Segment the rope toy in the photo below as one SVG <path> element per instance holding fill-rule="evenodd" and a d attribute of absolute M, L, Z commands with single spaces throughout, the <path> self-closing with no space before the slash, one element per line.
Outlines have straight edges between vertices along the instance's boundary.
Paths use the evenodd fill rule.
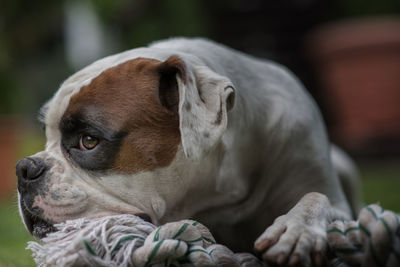
<path fill-rule="evenodd" d="M 152 224 L 144 221 L 138 217 L 126 214 L 90 219 L 85 218 L 67 221 L 63 223 L 54 225 L 59 231 L 50 234 L 41 240 L 41 244 L 34 242 L 28 242 L 28 249 L 32 250 L 33 257 L 38 266 L 172 266 L 230 266 L 234 267 L 267 266 L 249 253 L 234 253 L 225 246 L 217 244 L 208 229 L 203 225 L 195 221 L 185 220 L 165 224 L 157 228 Z"/>
<path fill-rule="evenodd" d="M 353 266 L 384 267 L 396 267 L 400 266 L 400 219 L 398 215 L 391 211 L 385 210 L 378 205 L 370 205 L 363 208 L 360 213 L 357 221 L 336 221 L 329 225 L 327 232 L 328 234 L 328 243 L 336 258 L 331 261 L 330 266 L 341 267 Z"/>
<path fill-rule="evenodd" d="M 185 266 L 242 266 L 246 267 L 255 266 L 268 266 L 250 253 L 234 253 L 227 247 L 216 243 L 210 231 L 203 225 L 195 221 L 185 220 L 169 223 L 157 227 L 133 215 L 123 214 L 93 219 L 80 218 L 55 225 L 58 231 L 48 235 L 38 243 L 33 241 L 28 243 L 27 249 L 31 250 L 34 259 L 38 266 L 153 266 L 168 266 L 172 267 Z M 330 267 L 364 266 L 369 267 L 390 267 L 400 266 L 400 217 L 393 212 L 383 210 L 379 205 L 369 205 L 362 209 L 357 221 L 334 221 L 327 229 L 327 238 L 330 251 L 328 258 Z"/>

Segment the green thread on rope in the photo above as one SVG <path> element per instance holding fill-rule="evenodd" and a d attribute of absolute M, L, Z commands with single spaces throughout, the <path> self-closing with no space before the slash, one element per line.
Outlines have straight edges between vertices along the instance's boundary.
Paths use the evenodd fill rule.
<path fill-rule="evenodd" d="M 195 249 L 191 250 L 187 250 L 189 251 L 185 254 L 188 255 L 192 253 L 199 252 L 201 252 L 205 254 L 209 255 L 209 254 L 206 250 L 202 249 Z"/>
<path fill-rule="evenodd" d="M 360 230 L 362 230 L 369 238 L 371 235 L 371 234 L 367 228 L 360 223 L 359 222 L 359 226 Z"/>
<path fill-rule="evenodd" d="M 189 225 L 188 223 L 184 223 L 183 227 L 182 225 L 181 227 L 178 231 L 172 238 L 173 239 L 175 239 L 184 232 Z"/>
<path fill-rule="evenodd" d="M 164 241 L 164 239 L 163 239 L 159 241 L 153 249 L 151 253 L 149 258 L 145 264 L 145 266 L 149 266 L 149 265 L 154 257 L 155 257 L 160 247 Z"/>
<path fill-rule="evenodd" d="M 343 235 L 345 235 L 344 232 L 339 229 L 335 227 L 333 227 L 329 229 L 328 228 L 327 233 L 331 233 L 335 232 L 339 233 Z"/>
<path fill-rule="evenodd" d="M 400 224 L 400 220 L 399 215 L 395 214 L 394 214 L 397 224 L 397 230 L 395 234 L 399 236 L 400 236 L 400 226 L 399 228 Z"/>
<path fill-rule="evenodd" d="M 87 251 L 93 256 L 98 256 L 95 251 L 91 246 L 90 242 L 88 240 L 84 239 L 83 242 Z"/>
<path fill-rule="evenodd" d="M 380 260 L 376 254 L 375 250 L 374 249 L 371 241 L 369 241 L 369 249 L 371 253 L 372 257 L 377 265 L 380 266 L 384 267 L 385 265 L 380 262 Z"/>
<path fill-rule="evenodd" d="M 375 219 L 378 219 L 378 217 L 373 209 L 368 206 L 365 208 L 373 215 Z"/>
<path fill-rule="evenodd" d="M 159 241 L 159 233 L 161 229 L 161 227 L 159 227 L 156 232 L 154 236 L 153 241 Z"/>
<path fill-rule="evenodd" d="M 379 220 L 380 221 L 381 221 L 384 226 L 384 227 L 386 231 L 389 236 L 391 242 L 393 242 L 393 234 L 388 223 L 387 222 L 384 218 L 380 217 Z"/>
<path fill-rule="evenodd" d="M 208 242 L 214 244 L 216 244 L 216 242 L 206 237 L 202 236 L 203 240 L 207 241 Z"/>
<path fill-rule="evenodd" d="M 327 233 L 331 233 L 336 232 L 342 234 L 344 236 L 346 236 L 349 232 L 357 230 L 361 230 L 360 229 L 359 227 L 350 227 L 344 231 L 341 230 L 335 227 L 333 227 L 328 230 L 327 229 Z"/>
<path fill-rule="evenodd" d="M 127 235 L 129 236 L 122 237 L 117 243 L 111 251 L 111 254 L 114 254 L 115 252 L 119 247 L 122 243 L 129 240 L 138 239 L 144 240 L 144 238 L 140 236 L 134 235 Z"/>
<path fill-rule="evenodd" d="M 213 249 L 209 252 L 207 253 L 210 255 L 211 257 L 211 255 L 216 249 L 215 248 Z"/>
<path fill-rule="evenodd" d="M 216 243 L 212 240 L 203 236 L 202 236 L 198 238 L 193 240 L 184 240 L 185 242 L 190 243 L 198 242 L 199 241 L 204 240 L 210 243 L 214 244 Z"/>
<path fill-rule="evenodd" d="M 204 240 L 203 239 L 203 237 L 199 237 L 199 238 L 192 240 L 183 240 L 188 243 L 192 243 L 200 241 Z"/>
<path fill-rule="evenodd" d="M 352 231 L 358 230 L 361 228 L 357 227 L 350 227 L 343 232 L 345 233 L 343 234 L 348 235 L 346 234 Z"/>
<path fill-rule="evenodd" d="M 177 244 L 174 249 L 174 252 L 177 252 L 175 251 L 179 248 L 181 241 L 181 240 L 178 240 Z"/>

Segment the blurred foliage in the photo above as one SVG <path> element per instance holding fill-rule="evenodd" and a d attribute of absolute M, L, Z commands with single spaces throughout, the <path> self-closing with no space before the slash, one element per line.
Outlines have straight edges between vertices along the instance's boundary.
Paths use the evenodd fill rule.
<path fill-rule="evenodd" d="M 392 210 L 400 213 L 399 193 L 400 183 L 400 165 L 398 161 L 367 162 L 363 162 L 359 164 L 362 180 L 362 190 L 364 197 L 364 203 L 367 204 L 378 203 L 386 209 Z"/>
<path fill-rule="evenodd" d="M 2 1 L 0 11 L 0 114 L 9 113 L 32 113 L 55 92 L 60 83 L 74 71 L 68 65 L 65 57 L 64 14 L 64 2 L 45 0 L 30 1 L 26 0 Z M 183 0 L 137 0 L 133 1 L 125 0 L 106 1 L 100 0 L 92 0 L 93 4 L 107 33 L 115 39 L 116 46 L 114 52 L 145 45 L 152 41 L 175 36 L 203 36 L 207 35 L 205 27 L 206 21 L 200 5 L 200 0 L 187 1 Z"/>
<path fill-rule="evenodd" d="M 0 113 L 21 113 L 28 110 L 24 109 L 37 99 L 40 99 L 46 86 L 51 83 L 53 77 L 59 79 L 54 73 L 63 65 L 57 61 L 49 67 L 49 62 L 54 57 L 53 52 L 58 49 L 61 42 L 62 30 L 61 32 L 62 12 L 62 6 L 53 1 L 44 1 L 46 0 L 34 1 L 15 0 L 11 1 L 2 1 L 0 11 Z"/>
<path fill-rule="evenodd" d="M 298 43 L 298 38 L 290 39 L 289 35 L 300 35 L 302 29 L 325 20 L 346 17 L 383 14 L 394 14 L 400 12 L 400 0 L 365 1 L 361 0 L 299 1 L 222 0 L 217 2 L 209 0 L 116 0 L 112 1 L 96 0 L 81 0 L 91 2 L 96 10 L 106 35 L 113 43 L 112 51 L 107 51 L 113 53 L 139 46 L 145 45 L 153 41 L 174 36 L 205 36 L 224 42 L 232 46 L 249 52 L 274 58 L 277 51 L 273 50 L 275 46 L 283 50 L 279 59 L 290 67 L 294 55 L 289 52 L 297 49 L 287 44 Z M 60 83 L 74 71 L 66 59 L 64 25 L 66 0 L 62 1 L 39 0 L 35 1 L 23 0 L 1 1 L 0 17 L 0 114 L 17 113 L 28 114 L 32 113 L 55 92 Z M 295 67 L 302 79 L 301 67 Z M 284 55 L 289 59 L 285 61 Z"/>
<path fill-rule="evenodd" d="M 400 11 L 400 0 L 378 0 L 380 1 L 372 0 L 335 0 L 330 2 L 332 7 L 331 12 L 331 18 L 343 18 L 366 17 L 388 15 L 399 15 Z"/>
<path fill-rule="evenodd" d="M 34 127 L 33 125 L 29 125 L 26 129 L 22 134 L 19 141 L 16 153 L 17 155 L 17 159 L 28 156 L 32 155 L 40 151 L 44 150 L 45 146 L 45 134 L 44 130 L 40 131 L 38 128 L 40 127 Z"/>
<path fill-rule="evenodd" d="M 18 213 L 17 200 L 15 199 L 0 203 L 0 266 L 15 267 L 35 266 L 33 259 L 32 259 L 30 251 L 25 250 L 28 241 L 32 240 L 32 238 L 26 230 L 23 225 Z"/>
<path fill-rule="evenodd" d="M 304 1 L 284 1 L 232 0 L 211 1 L 191 0 L 117 0 L 111 1 L 91 0 L 109 38 L 115 41 L 112 53 L 147 44 L 152 41 L 175 36 L 206 36 L 223 41 L 223 35 L 231 36 L 227 40 L 232 40 L 231 45 L 235 46 L 233 39 L 249 41 L 243 42 L 250 48 L 242 47 L 251 51 L 252 44 L 260 43 L 260 38 L 264 38 L 267 44 L 275 42 L 277 34 L 288 35 L 281 27 L 270 26 L 273 24 L 287 25 L 290 19 L 285 14 L 290 13 L 293 21 L 300 24 L 311 17 L 307 10 L 314 10 L 312 14 L 319 14 L 321 22 L 327 13 L 330 19 L 345 17 L 400 13 L 400 1 L 396 0 L 367 1 L 361 0 L 351 0 L 327 1 L 322 4 L 316 0 Z M 65 52 L 64 18 L 66 1 L 39 0 L 35 1 L 23 0 L 1 1 L 0 19 L 0 113 L 31 113 L 37 110 L 39 105 L 49 98 L 63 80 L 74 71 L 67 63 Z M 269 37 L 269 34 L 275 27 L 278 32 Z M 272 21 L 268 17 L 275 17 L 280 22 Z M 241 19 L 244 24 L 234 22 Z M 243 26 L 247 33 L 243 37 Z M 261 16 L 260 12 L 268 12 Z M 263 46 L 266 51 L 268 47 Z"/>

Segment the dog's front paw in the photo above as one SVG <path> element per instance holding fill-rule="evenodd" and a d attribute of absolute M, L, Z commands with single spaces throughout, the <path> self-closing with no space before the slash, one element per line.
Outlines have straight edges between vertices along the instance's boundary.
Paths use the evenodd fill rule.
<path fill-rule="evenodd" d="M 255 249 L 262 253 L 263 260 L 269 262 L 280 265 L 299 266 L 310 266 L 312 262 L 314 266 L 323 266 L 325 261 L 325 255 L 327 244 L 326 231 L 322 225 L 313 223 L 308 223 L 305 221 L 292 214 L 287 214 L 277 218 L 274 222 L 255 242 Z"/>

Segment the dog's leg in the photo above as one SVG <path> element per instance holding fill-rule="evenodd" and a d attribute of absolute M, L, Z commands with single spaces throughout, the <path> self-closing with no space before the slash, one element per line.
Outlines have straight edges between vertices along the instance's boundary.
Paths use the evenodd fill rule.
<path fill-rule="evenodd" d="M 362 205 L 360 193 L 360 179 L 358 170 L 356 166 L 350 157 L 343 151 L 335 145 L 331 145 L 331 149 L 330 152 L 333 165 L 337 173 L 343 190 L 345 194 L 347 200 L 350 205 L 352 212 L 353 217 L 357 217 Z"/>
<path fill-rule="evenodd" d="M 320 193 L 312 192 L 305 195 L 288 213 L 277 218 L 274 222 L 255 242 L 255 249 L 261 252 L 264 260 L 281 265 L 287 265 L 291 266 L 295 265 L 306 266 L 313 262 L 315 266 L 323 266 L 327 245 L 326 227 L 333 219 L 348 219 L 347 213 L 342 212 L 338 209 L 334 208 L 326 196 Z"/>

